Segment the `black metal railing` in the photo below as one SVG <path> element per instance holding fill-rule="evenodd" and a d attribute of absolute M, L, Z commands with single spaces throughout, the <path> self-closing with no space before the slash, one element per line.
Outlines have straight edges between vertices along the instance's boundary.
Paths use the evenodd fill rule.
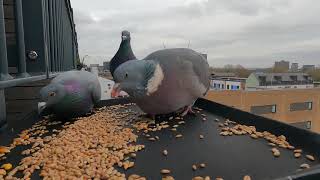
<path fill-rule="evenodd" d="M 0 128 L 5 121 L 6 117 L 5 88 L 16 86 L 22 84 L 54 77 L 60 72 L 70 70 L 76 68 L 76 59 L 79 57 L 77 40 L 72 8 L 69 0 L 36 0 L 32 1 L 14 0 L 0 0 Z M 10 25 L 10 29 L 14 29 L 9 35 L 14 38 L 12 47 L 12 39 L 9 46 L 7 45 L 9 32 L 6 31 L 6 25 Z M 9 57 L 7 53 L 12 51 L 16 53 L 15 58 Z M 15 13 L 8 13 L 8 8 L 13 8 Z M 10 68 L 18 69 L 16 72 L 10 72 Z"/>

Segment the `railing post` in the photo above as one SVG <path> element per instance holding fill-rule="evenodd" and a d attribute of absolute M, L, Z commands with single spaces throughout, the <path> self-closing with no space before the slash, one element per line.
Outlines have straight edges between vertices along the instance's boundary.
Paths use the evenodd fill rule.
<path fill-rule="evenodd" d="M 23 18 L 22 5 L 22 0 L 15 0 L 15 4 L 16 28 L 17 43 L 18 51 L 18 60 L 19 58 L 18 65 L 18 76 L 21 77 L 27 77 L 31 76 L 26 72 L 26 54 L 25 49 L 24 30 Z"/>
<path fill-rule="evenodd" d="M 6 40 L 5 23 L 4 15 L 3 0 L 0 0 L 0 81 L 13 79 L 8 73 L 8 64 L 7 53 Z"/>
<path fill-rule="evenodd" d="M 6 107 L 5 98 L 4 89 L 0 89 L 0 133 L 3 126 L 4 128 L 4 124 L 5 125 L 7 121 L 6 120 Z"/>

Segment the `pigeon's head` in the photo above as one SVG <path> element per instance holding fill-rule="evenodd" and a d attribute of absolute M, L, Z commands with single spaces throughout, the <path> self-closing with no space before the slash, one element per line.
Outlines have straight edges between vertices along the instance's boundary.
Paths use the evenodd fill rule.
<path fill-rule="evenodd" d="M 124 91 L 134 98 L 142 98 L 146 96 L 149 96 L 158 90 L 158 88 L 161 84 L 164 78 L 163 70 L 159 64 L 154 61 L 150 60 L 133 60 L 125 63 L 121 65 L 115 70 L 114 75 L 115 84 L 111 93 L 112 97 L 118 97 L 120 92 L 120 91 Z"/>
<path fill-rule="evenodd" d="M 125 30 L 126 31 L 122 31 L 121 35 L 122 41 L 126 41 L 126 40 L 130 41 L 131 40 L 130 33 L 129 31 Z"/>
<path fill-rule="evenodd" d="M 40 113 L 46 109 L 47 108 L 49 108 L 57 104 L 62 100 L 65 95 L 65 88 L 60 84 L 52 84 L 52 83 L 44 87 L 40 90 L 41 99 L 42 103 L 41 101 L 38 105 L 38 112 Z"/>

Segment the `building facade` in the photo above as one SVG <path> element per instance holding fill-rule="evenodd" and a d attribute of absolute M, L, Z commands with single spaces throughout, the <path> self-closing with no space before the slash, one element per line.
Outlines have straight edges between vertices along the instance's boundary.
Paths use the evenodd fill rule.
<path fill-rule="evenodd" d="M 211 90 L 244 90 L 245 88 L 245 84 L 246 78 L 227 77 L 226 77 L 215 77 L 211 78 Z"/>
<path fill-rule="evenodd" d="M 109 71 L 110 69 L 110 62 L 109 61 L 107 62 L 103 62 L 103 70 L 105 71 Z"/>
<path fill-rule="evenodd" d="M 302 70 L 304 72 L 312 71 L 315 70 L 315 65 L 303 65 Z"/>
<path fill-rule="evenodd" d="M 292 63 L 291 66 L 290 71 L 293 72 L 298 72 L 299 70 L 299 64 L 297 63 Z"/>
<path fill-rule="evenodd" d="M 246 111 L 255 114 L 263 116 L 283 122 L 302 128 L 314 131 L 320 133 L 320 89 L 288 89 L 284 90 L 278 90 L 256 91 L 209 91 L 206 98 L 210 100 Z"/>
<path fill-rule="evenodd" d="M 246 90 L 261 90 L 280 89 L 301 89 L 314 88 L 314 86 L 313 81 L 311 76 L 305 73 L 262 73 L 258 72 L 260 73 L 253 73 L 247 78 L 246 83 Z"/>
<path fill-rule="evenodd" d="M 283 61 L 276 61 L 274 65 L 274 68 L 278 69 L 289 70 L 289 67 L 290 63 L 291 62 L 287 61 L 281 60 Z"/>

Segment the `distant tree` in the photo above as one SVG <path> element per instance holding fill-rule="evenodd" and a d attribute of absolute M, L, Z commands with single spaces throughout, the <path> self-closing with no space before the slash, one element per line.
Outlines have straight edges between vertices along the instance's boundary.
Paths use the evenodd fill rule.
<path fill-rule="evenodd" d="M 245 68 L 241 65 L 234 65 L 228 64 L 226 65 L 222 68 L 215 68 L 211 67 L 211 72 L 229 73 L 234 73 L 237 77 L 246 78 L 253 72 Z"/>
<path fill-rule="evenodd" d="M 289 71 L 285 68 L 281 67 L 272 67 L 272 69 L 269 69 L 270 73 L 284 73 Z"/>
<path fill-rule="evenodd" d="M 77 70 L 81 70 L 81 69 L 86 67 L 86 65 L 82 62 L 81 62 L 79 58 L 76 60 L 76 64 Z"/>
<path fill-rule="evenodd" d="M 312 75 L 313 80 L 316 81 L 320 81 L 320 68 L 317 68 L 317 69 L 307 72 L 311 77 Z"/>

